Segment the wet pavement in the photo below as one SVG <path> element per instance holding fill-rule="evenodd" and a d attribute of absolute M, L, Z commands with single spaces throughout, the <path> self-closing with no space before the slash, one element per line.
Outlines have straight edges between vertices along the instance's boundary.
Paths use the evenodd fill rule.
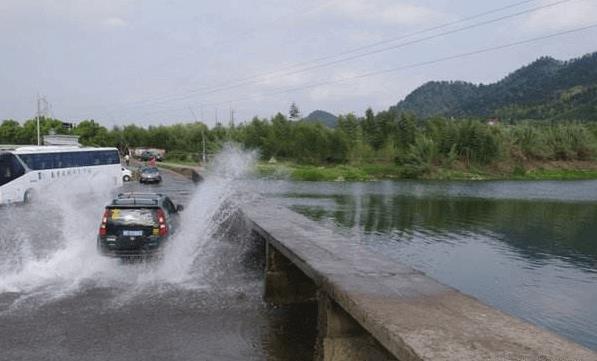
<path fill-rule="evenodd" d="M 0 209 L 0 217 L 4 220 L 0 230 L 0 360 L 263 360 L 311 360 L 315 334 L 315 310 L 312 305 L 277 309 L 262 302 L 263 247 L 245 235 L 231 238 L 207 237 L 199 230 L 212 228 L 214 214 L 201 207 L 220 206 L 226 196 L 218 182 L 199 186 L 206 187 L 198 196 L 194 185 L 182 177 L 166 171 L 163 184 L 152 186 L 132 182 L 122 187 L 123 191 L 156 191 L 169 194 L 175 201 L 186 205 L 186 222 L 194 224 L 175 240 L 182 246 L 156 263 L 127 264 L 114 260 L 105 260 L 96 255 L 94 234 L 101 216 L 101 205 L 109 198 L 102 194 L 89 201 L 72 200 L 73 206 L 57 205 L 55 209 L 35 209 L 28 205 Z M 193 222 L 194 215 L 200 218 Z"/>

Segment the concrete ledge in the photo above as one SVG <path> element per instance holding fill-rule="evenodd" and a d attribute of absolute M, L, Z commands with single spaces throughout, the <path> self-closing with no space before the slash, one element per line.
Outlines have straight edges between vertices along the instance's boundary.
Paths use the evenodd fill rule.
<path fill-rule="evenodd" d="M 155 164 L 160 168 L 164 168 L 173 171 L 182 175 L 193 181 L 195 184 L 203 180 L 203 178 L 200 173 L 198 167 L 185 166 L 181 165 L 176 165 L 158 162 L 160 163 Z"/>
<path fill-rule="evenodd" d="M 481 360 L 540 361 L 596 361 L 597 353 L 554 334 L 490 307 L 473 298 L 434 280 L 424 274 L 374 253 L 295 212 L 271 202 L 263 200 L 242 206 L 242 211 L 255 232 L 311 279 L 320 292 L 326 295 L 353 319 L 394 357 L 400 361 L 443 360 L 477 361 Z M 324 342 L 332 343 L 330 349 L 344 343 L 352 344 L 346 337 L 334 343 L 333 337 Z"/>

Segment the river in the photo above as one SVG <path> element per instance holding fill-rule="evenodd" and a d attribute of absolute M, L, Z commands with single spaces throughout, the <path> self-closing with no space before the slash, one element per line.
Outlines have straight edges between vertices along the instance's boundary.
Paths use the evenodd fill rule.
<path fill-rule="evenodd" d="M 292 209 L 328 226 L 337 228 L 351 239 L 389 257 L 426 273 L 430 276 L 499 309 L 559 334 L 593 349 L 597 349 L 597 200 L 597 181 L 508 181 L 464 182 L 386 181 L 365 183 L 301 182 L 270 182 L 264 189 Z"/>

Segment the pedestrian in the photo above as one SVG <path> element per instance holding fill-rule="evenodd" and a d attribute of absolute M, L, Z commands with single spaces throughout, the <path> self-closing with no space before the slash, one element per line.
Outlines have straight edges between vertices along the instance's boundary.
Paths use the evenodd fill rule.
<path fill-rule="evenodd" d="M 124 156 L 126 166 L 128 167 L 130 162 L 130 158 L 129 154 L 126 154 L 125 157 Z"/>
<path fill-rule="evenodd" d="M 153 167 L 157 166 L 156 165 L 156 160 L 155 156 L 153 156 L 149 159 L 148 164 L 148 166 Z"/>

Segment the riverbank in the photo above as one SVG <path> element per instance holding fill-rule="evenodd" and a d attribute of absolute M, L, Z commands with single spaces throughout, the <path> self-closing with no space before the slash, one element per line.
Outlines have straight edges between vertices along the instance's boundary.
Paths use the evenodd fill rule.
<path fill-rule="evenodd" d="M 371 181 L 389 179 L 459 180 L 576 180 L 597 179 L 597 162 L 591 161 L 580 161 L 566 162 L 561 161 L 557 162 L 539 162 L 514 165 L 497 163 L 487 166 L 468 166 L 458 162 L 449 167 L 438 166 L 427 170 L 419 175 L 413 176 L 403 167 L 393 164 L 333 165 L 325 166 L 301 165 L 290 162 L 270 163 L 258 163 L 257 168 L 257 174 L 262 177 L 277 179 L 289 179 L 297 181 Z"/>

